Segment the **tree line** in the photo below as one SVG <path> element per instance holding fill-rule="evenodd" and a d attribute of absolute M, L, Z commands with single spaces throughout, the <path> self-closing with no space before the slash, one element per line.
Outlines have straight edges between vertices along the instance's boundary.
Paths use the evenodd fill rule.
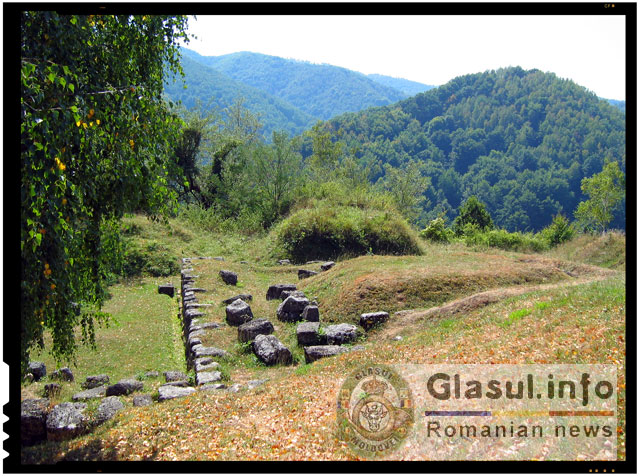
<path fill-rule="evenodd" d="M 458 207 L 472 195 L 484 202 L 497 225 L 511 231 L 538 231 L 547 226 L 556 214 L 572 215 L 579 203 L 587 198 L 581 188 L 582 180 L 602 171 L 606 162 L 617 162 L 621 172 L 625 172 L 625 118 L 622 112 L 571 81 L 558 78 L 553 74 L 534 70 L 526 71 L 517 67 L 463 76 L 439 87 L 392 105 L 343 115 L 323 123 L 322 127 L 355 151 L 356 161 L 372 170 L 374 181 L 385 175 L 386 165 L 402 168 L 414 163 L 423 176 L 430 178 L 432 186 L 424 191 L 425 202 L 435 206 L 424 208 L 419 221 L 422 226 L 443 213 L 449 222 L 456 218 Z M 625 229 L 624 201 L 614 214 L 612 226 Z M 303 151 L 304 157 L 311 152 L 308 145 Z"/>

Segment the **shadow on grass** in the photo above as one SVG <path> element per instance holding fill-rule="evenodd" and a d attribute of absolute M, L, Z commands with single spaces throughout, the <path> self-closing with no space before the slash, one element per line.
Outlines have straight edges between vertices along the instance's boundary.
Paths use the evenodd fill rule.
<path fill-rule="evenodd" d="M 104 441 L 98 438 L 94 438 L 83 443 L 81 447 L 69 448 L 75 441 L 53 442 L 48 441 L 34 446 L 21 447 L 21 465 L 49 465 L 64 462 L 118 461 L 127 460 L 126 455 L 119 454 L 116 448 L 105 445 Z M 157 450 L 143 458 L 144 461 L 152 461 L 156 459 L 158 451 Z"/>
<path fill-rule="evenodd" d="M 102 439 L 94 438 L 83 443 L 80 447 L 71 449 L 70 447 L 75 441 L 55 442 L 48 441 L 34 446 L 21 447 L 21 465 L 49 465 L 64 462 L 120 461 L 130 460 L 127 456 L 119 453 L 117 449 L 105 443 Z M 158 456 L 158 448 L 151 453 L 142 457 L 141 461 L 155 461 Z"/>

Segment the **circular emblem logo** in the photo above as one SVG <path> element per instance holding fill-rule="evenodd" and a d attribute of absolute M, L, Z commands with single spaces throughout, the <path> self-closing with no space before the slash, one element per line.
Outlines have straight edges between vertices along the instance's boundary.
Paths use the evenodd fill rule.
<path fill-rule="evenodd" d="M 338 420 L 339 438 L 348 443 L 351 449 L 359 455 L 372 458 L 378 457 L 395 451 L 405 439 L 414 420 L 412 395 L 408 385 L 398 373 L 386 365 L 370 365 L 361 368 L 351 374 L 346 380 L 339 393 L 337 414 Z"/>

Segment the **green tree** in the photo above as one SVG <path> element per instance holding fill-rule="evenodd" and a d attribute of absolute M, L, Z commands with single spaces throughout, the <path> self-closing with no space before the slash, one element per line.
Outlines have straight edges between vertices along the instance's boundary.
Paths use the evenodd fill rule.
<path fill-rule="evenodd" d="M 566 217 L 559 212 L 553 219 L 552 223 L 547 227 L 541 231 L 541 235 L 548 243 L 550 247 L 554 247 L 562 243 L 571 239 L 574 235 L 575 231 L 572 225 Z"/>
<path fill-rule="evenodd" d="M 177 191 L 181 202 L 194 202 L 204 204 L 206 200 L 201 188 L 202 167 L 201 166 L 202 152 L 213 138 L 218 120 L 217 114 L 211 109 L 207 111 L 198 103 L 195 109 L 189 110 L 183 109 L 179 112 L 183 119 L 183 124 L 180 136 L 174 149 L 177 162 L 184 176 L 184 181 L 174 181 L 173 186 Z"/>
<path fill-rule="evenodd" d="M 392 195 L 395 201 L 397 208 L 407 219 L 415 221 L 423 210 L 423 206 L 426 200 L 424 194 L 426 190 L 431 184 L 430 178 L 423 176 L 420 170 L 419 164 L 415 162 L 411 162 L 402 168 L 393 167 L 385 163 L 385 176 L 378 182 L 382 188 Z"/>
<path fill-rule="evenodd" d="M 126 211 L 141 210 L 154 217 L 166 210 L 175 197 L 166 184 L 178 170 L 171 152 L 177 129 L 177 122 L 162 100 L 163 77 L 166 66 L 175 73 L 180 71 L 177 40 L 188 40 L 186 17 L 156 16 L 90 16 L 60 15 L 54 12 L 22 12 L 20 25 L 21 59 L 21 360 L 24 369 L 34 346 L 44 347 L 44 329 L 51 330 L 53 355 L 59 360 L 71 360 L 77 345 L 75 333 L 78 326 L 84 342 L 94 343 L 94 322 L 106 317 L 98 311 L 106 296 L 105 278 L 119 257 L 118 220 Z"/>
<path fill-rule="evenodd" d="M 485 205 L 474 196 L 472 196 L 459 208 L 459 214 L 454 221 L 453 226 L 454 231 L 458 236 L 463 234 L 465 225 L 469 224 L 477 226 L 481 230 L 488 230 L 493 229 L 493 222 L 490 215 L 486 209 Z"/>
<path fill-rule="evenodd" d="M 251 150 L 261 142 L 259 132 L 262 126 L 258 117 L 249 111 L 244 105 L 244 99 L 240 98 L 227 108 L 223 110 L 224 121 L 205 149 L 205 158 L 209 163 L 203 175 L 203 187 L 206 191 L 207 201 L 206 207 L 215 205 L 217 210 L 226 217 L 236 217 L 247 208 L 247 198 L 251 192 L 246 176 L 248 162 L 251 156 Z"/>
<path fill-rule="evenodd" d="M 580 203 L 575 211 L 574 215 L 580 225 L 585 229 L 605 231 L 607 227 L 613 218 L 613 213 L 617 206 L 619 206 L 625 197 L 625 178 L 624 174 L 620 169 L 617 161 L 606 162 L 601 172 L 596 174 L 590 178 L 583 178 L 581 185 L 581 189 L 583 193 L 589 196 L 589 199 Z"/>
<path fill-rule="evenodd" d="M 301 175 L 301 165 L 302 159 L 299 152 L 300 144 L 300 138 L 289 139 L 286 132 L 273 132 L 273 140 L 271 145 L 263 145 L 255 148 L 253 152 L 253 159 L 249 164 L 249 180 L 254 191 L 256 200 L 256 205 L 261 211 L 263 225 L 267 227 L 286 213 L 294 198 L 294 191 L 299 183 Z"/>
<path fill-rule="evenodd" d="M 322 123 L 317 123 L 311 130 L 304 133 L 311 137 L 313 154 L 309 157 L 308 162 L 313 179 L 322 181 L 328 179 L 333 173 L 338 166 L 343 155 L 344 146 L 343 142 L 334 140 L 334 135 L 329 131 L 322 131 L 323 126 Z"/>

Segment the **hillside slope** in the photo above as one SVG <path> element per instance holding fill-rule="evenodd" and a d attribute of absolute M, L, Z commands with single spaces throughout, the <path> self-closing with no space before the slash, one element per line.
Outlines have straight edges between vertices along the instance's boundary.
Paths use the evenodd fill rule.
<path fill-rule="evenodd" d="M 183 55 L 182 64 L 185 74 L 184 83 L 181 78 L 169 80 L 165 87 L 165 93 L 172 101 L 180 101 L 189 109 L 193 108 L 198 100 L 205 106 L 210 105 L 217 108 L 221 111 L 232 104 L 237 99 L 244 98 L 244 106 L 258 116 L 263 126 L 263 135 L 269 141 L 273 130 L 283 130 L 292 135 L 301 133 L 315 122 L 315 118 L 283 100 L 273 96 L 266 92 L 235 80 L 222 73 L 197 62 L 193 60 L 187 55 Z"/>
<path fill-rule="evenodd" d="M 571 81 L 558 78 L 554 74 L 514 67 L 458 77 L 444 85 L 391 105 L 342 115 L 325 123 L 327 130 L 338 131 L 349 147 L 358 147 L 358 158 L 362 163 L 372 165 L 377 172 L 373 179 L 380 177 L 385 163 L 398 167 L 413 161 L 420 163 L 423 175 L 431 177 L 431 186 L 425 193 L 431 204 L 426 220 L 434 218 L 443 211 L 452 220 L 460 203 L 473 194 L 486 204 L 495 224 L 510 230 L 537 231 L 549 224 L 558 211 L 571 216 L 578 203 L 585 198 L 580 190 L 581 180 L 601 171 L 606 160 L 616 160 L 625 171 L 625 116 L 620 110 Z M 611 227 L 624 229 L 624 209 L 620 209 Z"/>
<path fill-rule="evenodd" d="M 266 92 L 291 104 L 307 114 L 319 119 L 327 119 L 344 112 L 361 110 L 373 106 L 380 106 L 393 103 L 406 97 L 404 93 L 379 83 L 362 74 L 340 67 L 324 64 L 320 65 L 250 52 L 242 52 L 214 57 L 205 57 L 185 48 L 182 55 L 225 74 L 235 80 Z"/>
<path fill-rule="evenodd" d="M 622 112 L 626 112 L 626 101 L 624 100 L 605 99 L 603 99 L 605 100 L 622 111 Z"/>
<path fill-rule="evenodd" d="M 428 85 L 410 80 L 377 74 L 368 74 L 367 77 L 383 85 L 393 88 L 402 92 L 408 97 L 413 96 L 419 93 L 427 91 L 436 87 L 437 86 Z"/>

